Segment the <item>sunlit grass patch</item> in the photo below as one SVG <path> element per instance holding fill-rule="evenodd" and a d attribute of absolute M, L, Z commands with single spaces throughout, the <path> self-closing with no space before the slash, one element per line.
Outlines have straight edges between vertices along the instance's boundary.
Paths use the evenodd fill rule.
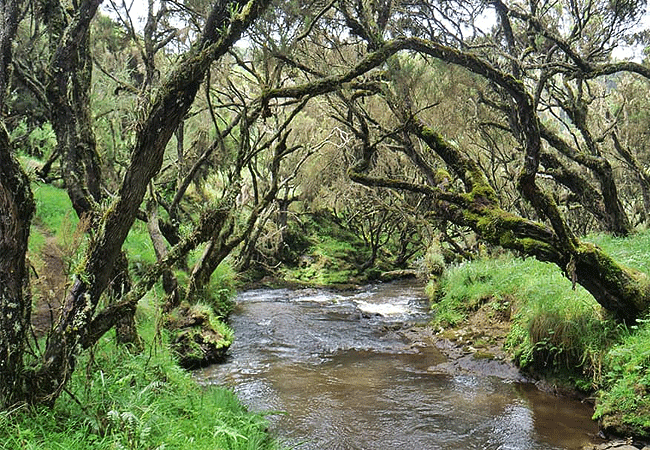
<path fill-rule="evenodd" d="M 33 223 L 53 232 L 61 229 L 64 221 L 70 221 L 73 227 L 77 225 L 78 219 L 72 208 L 72 204 L 65 190 L 48 184 L 40 183 L 33 183 L 32 188 L 36 205 L 36 209 Z"/>

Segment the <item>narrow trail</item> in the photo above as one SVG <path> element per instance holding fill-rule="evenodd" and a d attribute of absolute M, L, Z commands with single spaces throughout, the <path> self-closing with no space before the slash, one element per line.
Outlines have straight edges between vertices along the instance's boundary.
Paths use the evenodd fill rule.
<path fill-rule="evenodd" d="M 35 277 L 32 279 L 33 291 L 40 294 L 35 296 L 31 319 L 33 329 L 36 336 L 43 337 L 51 327 L 53 322 L 56 318 L 57 311 L 64 298 L 68 284 L 68 279 L 64 253 L 54 236 L 47 236 L 45 243 L 34 261 L 37 266 L 34 270 Z"/>

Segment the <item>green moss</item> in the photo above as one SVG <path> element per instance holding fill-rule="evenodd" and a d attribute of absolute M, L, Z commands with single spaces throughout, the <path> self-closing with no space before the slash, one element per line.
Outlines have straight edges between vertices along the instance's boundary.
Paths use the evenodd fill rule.
<path fill-rule="evenodd" d="M 221 361 L 225 356 L 227 351 L 234 339 L 234 334 L 231 328 L 217 318 L 211 306 L 207 305 L 196 304 L 191 306 L 183 305 L 170 313 L 166 319 L 166 327 L 170 332 L 171 349 L 176 355 L 181 366 L 187 368 L 195 368 Z"/>
<path fill-rule="evenodd" d="M 476 351 L 473 355 L 474 359 L 485 360 L 492 360 L 496 359 L 496 357 L 493 353 L 485 351 Z"/>
<path fill-rule="evenodd" d="M 356 234 L 339 224 L 330 213 L 324 211 L 313 215 L 312 220 L 306 221 L 301 230 L 293 230 L 301 233 L 301 240 L 304 253 L 296 258 L 296 266 L 284 268 L 284 275 L 287 281 L 297 281 L 312 284 L 323 285 L 346 284 L 358 282 L 368 278 L 372 273 L 361 274 L 358 269 L 370 256 L 369 250 L 363 240 Z M 309 243 L 309 247 L 304 247 L 305 243 Z"/>
<path fill-rule="evenodd" d="M 476 204 L 476 203 L 488 205 L 493 205 L 494 209 L 497 210 L 498 198 L 495 191 L 488 183 L 483 181 L 483 174 L 479 170 L 472 174 L 473 181 L 481 180 L 481 182 L 476 183 L 473 187 L 471 192 L 465 195 L 465 196 L 470 204 Z M 506 213 L 503 210 L 502 213 Z"/>
<path fill-rule="evenodd" d="M 544 260 L 556 260 L 558 252 L 552 244 L 533 237 L 518 237 L 517 230 L 528 229 L 528 233 L 534 230 L 536 225 L 528 220 L 495 207 L 488 206 L 482 208 L 466 210 L 464 214 L 465 218 L 482 238 L 488 242 L 506 249 L 519 251 L 528 256 L 536 256 Z M 539 231 L 543 232 L 543 225 L 539 225 Z"/>
<path fill-rule="evenodd" d="M 517 240 L 520 248 L 523 254 L 528 255 L 544 256 L 547 259 L 552 259 L 553 255 L 557 255 L 557 251 L 554 246 L 550 244 L 536 239 L 530 238 L 522 238 Z"/>
<path fill-rule="evenodd" d="M 434 175 L 434 180 L 437 185 L 452 180 L 452 178 L 448 171 L 442 168 L 437 168 Z"/>
<path fill-rule="evenodd" d="M 650 303 L 650 281 L 647 274 L 634 269 L 623 266 L 607 253 L 592 243 L 587 242 L 583 242 L 578 245 L 576 253 L 579 260 L 584 260 L 593 265 L 597 265 L 600 269 L 599 277 L 601 278 L 603 284 L 616 288 L 620 294 L 621 298 L 632 303 L 638 312 L 643 313 L 648 311 Z"/>

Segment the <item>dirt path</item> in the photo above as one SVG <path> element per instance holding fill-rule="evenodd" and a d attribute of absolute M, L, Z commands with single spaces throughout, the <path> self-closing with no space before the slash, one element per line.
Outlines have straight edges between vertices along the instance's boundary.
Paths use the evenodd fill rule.
<path fill-rule="evenodd" d="M 64 258 L 64 254 L 55 237 L 49 236 L 39 254 L 31 258 L 37 275 L 32 281 L 33 302 L 32 319 L 32 326 L 37 337 L 44 336 L 51 327 L 56 318 L 59 309 L 64 298 L 68 283 L 67 268 Z"/>

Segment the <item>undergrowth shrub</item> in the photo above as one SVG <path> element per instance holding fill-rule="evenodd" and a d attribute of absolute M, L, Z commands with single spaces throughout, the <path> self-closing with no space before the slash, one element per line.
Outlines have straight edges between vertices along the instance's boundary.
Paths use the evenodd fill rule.
<path fill-rule="evenodd" d="M 560 310 L 538 311 L 527 319 L 528 327 L 519 344 L 512 342 L 517 333 L 511 333 L 510 342 L 516 350 L 516 360 L 520 367 L 538 373 L 564 377 L 578 388 L 587 391 L 597 387 L 602 379 L 603 369 L 603 360 L 606 350 L 617 338 L 617 325 L 613 321 L 604 319 L 588 311 L 572 317 L 571 312 Z"/>

